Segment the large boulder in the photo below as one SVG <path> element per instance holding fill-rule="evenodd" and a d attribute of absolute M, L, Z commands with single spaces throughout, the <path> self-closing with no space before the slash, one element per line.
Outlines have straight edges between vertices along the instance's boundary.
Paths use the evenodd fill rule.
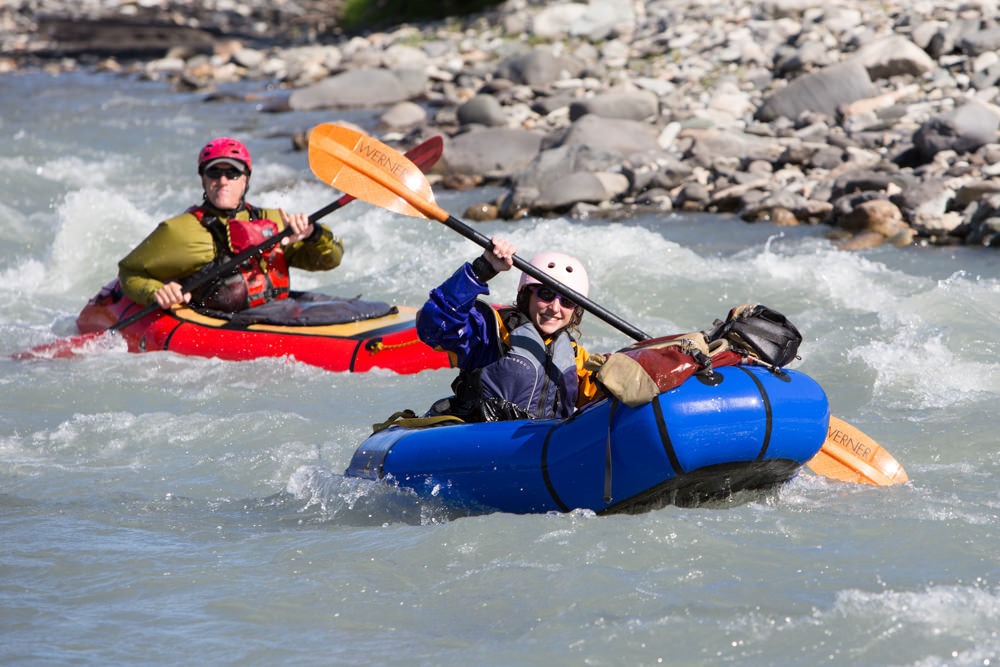
<path fill-rule="evenodd" d="M 997 141 L 1000 119 L 993 109 L 982 103 L 972 102 L 938 115 L 924 122 L 913 136 L 914 147 L 925 157 L 929 159 L 940 151 L 947 150 L 963 153 L 974 151 L 984 145 Z"/>
<path fill-rule="evenodd" d="M 554 141 L 557 146 L 585 145 L 597 150 L 602 150 L 617 153 L 622 156 L 661 152 L 655 128 L 647 123 L 625 119 L 606 118 L 588 113 L 575 121 Z"/>
<path fill-rule="evenodd" d="M 509 57 L 499 64 L 496 70 L 496 76 L 518 83 L 533 86 L 544 86 L 566 78 L 575 78 L 583 71 L 584 65 L 582 61 L 569 56 L 556 54 L 551 48 L 537 47 L 529 51 Z"/>
<path fill-rule="evenodd" d="M 491 127 L 501 127 L 507 125 L 507 116 L 500 102 L 492 95 L 482 93 L 474 96 L 459 106 L 456 111 L 458 121 L 463 125 L 481 125 Z"/>
<path fill-rule="evenodd" d="M 300 111 L 308 111 L 327 108 L 343 108 L 388 106 L 420 96 L 424 91 L 425 79 L 415 75 L 413 71 L 395 71 L 382 68 L 361 68 L 346 71 L 293 91 L 289 96 L 288 105 L 291 110 Z"/>
<path fill-rule="evenodd" d="M 550 211 L 556 211 L 581 202 L 596 204 L 616 198 L 628 190 L 628 182 L 625 175 L 605 172 L 575 172 L 564 174 L 541 187 L 534 203 L 534 208 Z"/>
<path fill-rule="evenodd" d="M 592 114 L 608 118 L 620 118 L 638 121 L 648 121 L 656 118 L 659 113 L 659 99 L 656 94 L 646 90 L 626 90 L 612 89 L 604 93 L 571 102 L 569 111 L 571 120 L 574 121 L 587 114 Z"/>
<path fill-rule="evenodd" d="M 511 179 L 515 187 L 531 187 L 542 189 L 568 174 L 609 172 L 619 168 L 621 164 L 621 157 L 617 152 L 603 150 L 588 145 L 574 144 L 545 149 L 533 156 L 529 163 L 512 174 Z"/>
<path fill-rule="evenodd" d="M 901 35 L 893 35 L 860 47 L 853 57 L 865 66 L 871 78 L 884 79 L 899 75 L 919 76 L 935 69 L 937 65 L 929 55 L 912 41 Z"/>
<path fill-rule="evenodd" d="M 853 59 L 801 76 L 765 99 L 757 111 L 756 118 L 767 123 L 782 117 L 795 120 L 804 112 L 816 112 L 834 117 L 839 106 L 877 95 L 877 91 L 874 86 L 865 65 L 859 60 Z"/>
<path fill-rule="evenodd" d="M 445 150 L 442 159 L 442 169 L 445 173 L 455 175 L 481 175 L 488 178 L 500 179 L 508 177 L 517 170 L 526 166 L 538 154 L 543 138 L 541 134 L 526 130 L 502 128 L 487 128 L 472 130 L 446 140 Z"/>

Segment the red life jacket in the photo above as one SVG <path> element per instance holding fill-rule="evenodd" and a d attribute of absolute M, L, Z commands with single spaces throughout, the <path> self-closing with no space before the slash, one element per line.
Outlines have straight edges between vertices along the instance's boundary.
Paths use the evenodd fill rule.
<path fill-rule="evenodd" d="M 237 273 L 225 276 L 195 295 L 192 300 L 199 307 L 230 312 L 239 311 L 288 296 L 290 283 L 287 261 L 281 245 L 277 244 L 264 252 L 254 256 L 239 266 Z M 250 220 L 243 220 L 232 217 L 224 222 L 211 212 L 200 206 L 195 206 L 188 209 L 213 236 L 218 254 L 213 264 L 220 264 L 243 251 L 259 244 L 280 231 L 276 221 L 262 216 L 262 210 L 246 205 Z"/>

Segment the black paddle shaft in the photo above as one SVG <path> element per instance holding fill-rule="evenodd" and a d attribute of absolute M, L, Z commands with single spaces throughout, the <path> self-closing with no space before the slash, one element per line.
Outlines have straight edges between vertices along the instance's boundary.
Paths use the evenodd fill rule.
<path fill-rule="evenodd" d="M 587 311 L 624 333 L 638 341 L 649 340 L 650 336 L 587 298 L 519 257 L 515 254 L 513 258 L 514 266 L 549 287 L 573 300 Z M 489 238 L 472 228 L 461 220 L 450 215 L 443 222 L 449 227 L 487 250 L 492 249 L 493 245 Z"/>

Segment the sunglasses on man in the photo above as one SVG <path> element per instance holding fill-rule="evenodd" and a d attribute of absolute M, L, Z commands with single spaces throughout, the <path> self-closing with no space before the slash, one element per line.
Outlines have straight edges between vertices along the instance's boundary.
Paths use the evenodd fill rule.
<path fill-rule="evenodd" d="M 214 166 L 207 168 L 204 172 L 205 176 L 212 180 L 216 180 L 224 176 L 230 181 L 235 180 L 243 176 L 245 172 L 233 167 L 227 167 Z"/>

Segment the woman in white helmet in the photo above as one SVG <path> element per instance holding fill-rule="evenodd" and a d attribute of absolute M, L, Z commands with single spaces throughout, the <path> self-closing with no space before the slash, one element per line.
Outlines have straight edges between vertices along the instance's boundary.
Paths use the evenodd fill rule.
<path fill-rule="evenodd" d="M 529 418 L 564 418 L 597 395 L 598 388 L 583 365 L 589 354 L 575 339 L 584 308 L 524 273 L 521 277 L 514 305 L 495 309 L 477 297 L 489 294 L 487 282 L 501 271 L 511 269 L 516 248 L 503 238 L 493 237 L 492 247 L 471 263 L 467 262 L 443 284 L 433 290 L 417 317 L 417 332 L 423 342 L 451 353 L 460 372 L 452 386 L 456 395 L 435 404 L 430 414 L 452 414 L 468 421 L 492 421 Z M 585 297 L 590 289 L 586 270 L 576 258 L 557 252 L 543 252 L 529 263 Z"/>

